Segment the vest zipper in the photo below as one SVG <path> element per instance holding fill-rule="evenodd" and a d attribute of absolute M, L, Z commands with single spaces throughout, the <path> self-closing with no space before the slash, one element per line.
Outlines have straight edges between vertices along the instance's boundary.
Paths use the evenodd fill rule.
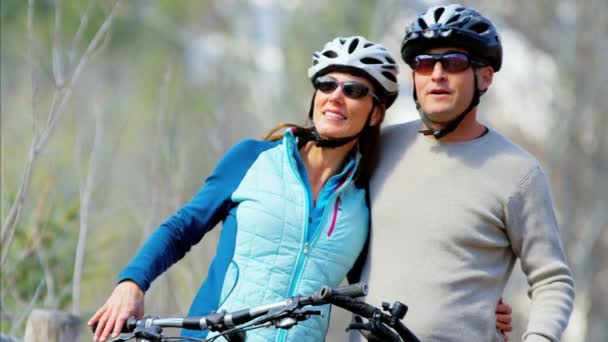
<path fill-rule="evenodd" d="M 310 204 L 310 197 L 308 192 L 307 194 L 308 189 L 301 178 L 301 176 L 293 164 L 293 157 L 286 147 L 287 156 L 291 170 L 295 175 L 306 195 L 304 225 L 302 240 L 304 244 L 300 250 L 294 271 L 290 280 L 288 297 L 295 295 L 295 289 L 301 277 L 304 262 L 310 251 L 312 245 L 320 235 L 321 229 L 317 229 L 314 235 L 309 242 L 307 239 L 309 226 Z M 337 215 L 337 211 L 339 207 L 338 202 L 340 199 L 341 191 L 350 180 L 353 173 L 352 169 L 346 180 L 339 185 L 334 194 L 334 196 L 338 197 L 334 206 L 334 212 L 329 233 L 333 230 Z M 275 341 L 285 341 L 287 331 L 283 329 L 279 329 Z M 328 211 L 326 207 L 319 223 L 321 226 L 326 216 Z M 288 149 L 291 150 L 292 146 Z"/>
<path fill-rule="evenodd" d="M 304 227 L 301 238 L 305 243 L 301 246 L 296 263 L 296 266 L 290 280 L 289 288 L 287 296 L 289 297 L 294 295 L 295 288 L 300 279 L 304 261 L 309 251 L 310 246 L 307 240 L 307 234 L 309 226 L 310 204 L 310 197 L 307 188 L 302 179 L 297 169 L 293 164 L 293 156 L 291 155 L 292 147 L 291 145 L 286 150 L 288 161 L 291 169 L 302 188 L 305 196 Z M 286 337 L 286 330 L 280 328 L 275 340 L 276 341 L 285 341 Z"/>
<path fill-rule="evenodd" d="M 341 195 L 338 195 L 334 205 L 334 210 L 332 219 L 330 227 L 327 234 L 328 237 L 331 237 L 332 234 L 336 224 L 338 211 L 341 198 Z"/>

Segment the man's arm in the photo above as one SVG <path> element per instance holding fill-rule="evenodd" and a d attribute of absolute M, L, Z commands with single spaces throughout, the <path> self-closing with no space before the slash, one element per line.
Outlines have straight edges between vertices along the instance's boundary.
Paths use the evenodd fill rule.
<path fill-rule="evenodd" d="M 521 181 L 509 200 L 506 211 L 507 230 L 512 243 L 513 250 L 520 258 L 522 269 L 526 276 L 529 286 L 528 294 L 532 301 L 527 328 L 523 337 L 525 342 L 545 341 L 559 341 L 571 315 L 575 293 L 572 274 L 566 262 L 554 211 L 547 179 L 540 167 L 535 167 Z"/>

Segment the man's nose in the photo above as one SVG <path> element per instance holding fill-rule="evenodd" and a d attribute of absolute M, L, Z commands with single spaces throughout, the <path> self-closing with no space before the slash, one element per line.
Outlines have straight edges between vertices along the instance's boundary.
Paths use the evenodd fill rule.
<path fill-rule="evenodd" d="M 443 67 L 442 63 L 440 61 L 436 61 L 434 65 L 431 76 L 433 80 L 436 80 L 443 79 L 446 77 L 447 73 Z"/>

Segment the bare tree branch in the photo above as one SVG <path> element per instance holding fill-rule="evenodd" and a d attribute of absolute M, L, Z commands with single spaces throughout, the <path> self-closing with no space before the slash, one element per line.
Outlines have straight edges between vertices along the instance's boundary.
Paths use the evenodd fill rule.
<path fill-rule="evenodd" d="M 108 32 L 104 37 L 103 41 L 96 47 L 94 51 L 92 51 L 90 59 L 95 60 L 97 56 L 103 54 L 103 53 L 109 45 L 109 44 L 111 40 L 111 32 L 112 28 L 111 26 Z"/>
<path fill-rule="evenodd" d="M 25 300 L 19 292 L 19 288 L 16 283 L 15 276 L 14 278 L 14 273 L 10 273 L 4 276 L 8 286 L 6 287 L 6 291 L 2 291 L 3 297 L 7 297 L 5 296 L 10 295 L 11 299 L 17 303 L 16 307 L 21 307 L 25 305 Z M 5 304 L 4 298 L 3 299 L 2 304 Z"/>
<path fill-rule="evenodd" d="M 36 142 L 32 142 L 32 146 L 30 150 L 29 159 L 26 165 L 21 184 L 16 199 L 13 204 L 5 221 L 0 238 L 0 246 L 2 247 L 3 253 L 0 262 L 0 268 L 6 260 L 7 255 L 14 236 L 16 224 L 20 214 L 30 182 L 32 172 L 32 168 L 35 157 L 33 157 L 33 144 Z"/>
<path fill-rule="evenodd" d="M 63 63 L 61 37 L 61 19 L 62 11 L 61 0 L 55 0 L 55 23 L 54 30 L 53 47 L 52 66 L 54 79 L 54 83 L 57 88 L 62 88 L 64 83 L 63 76 Z"/>
<path fill-rule="evenodd" d="M 35 250 L 36 256 L 41 267 L 43 271 L 44 276 L 44 280 L 46 284 L 47 292 L 44 302 L 44 307 L 53 307 L 56 305 L 55 286 L 55 279 L 51 270 L 51 268 L 48 262 L 48 256 L 46 252 L 43 248 L 36 248 Z"/>
<path fill-rule="evenodd" d="M 40 293 L 44 285 L 44 280 L 41 280 L 38 285 L 32 298 L 27 307 L 16 320 L 12 322 L 12 325 L 8 335 L 15 335 L 18 329 L 21 329 L 22 324 L 31 312 L 40 295 Z"/>
<path fill-rule="evenodd" d="M 34 252 L 42 269 L 44 276 L 44 280 L 46 284 L 47 294 L 44 302 L 46 307 L 50 307 L 54 305 L 55 301 L 55 294 L 54 277 L 49 264 L 45 249 L 42 245 L 45 236 L 41 225 L 43 213 L 43 210 L 46 206 L 51 187 L 51 182 L 48 182 L 41 194 L 38 204 L 34 212 L 34 223 L 33 228 L 34 230 L 31 235 L 33 252 Z"/>
<path fill-rule="evenodd" d="M 53 132 L 56 124 L 64 113 L 64 108 L 71 96 L 75 84 L 78 80 L 88 61 L 102 39 L 109 30 L 119 4 L 123 0 L 116 0 L 114 3 L 110 12 L 106 19 L 88 46 L 75 69 L 65 90 L 64 96 L 62 96 L 57 106 L 49 112 L 49 125 L 45 130 L 36 148 L 38 150 L 44 147 L 47 141 Z"/>
<path fill-rule="evenodd" d="M 15 269 L 17 269 L 20 263 L 41 249 L 41 243 L 44 238 L 44 235 L 41 231 L 41 221 L 43 210 L 46 206 L 47 201 L 51 186 L 48 182 L 41 194 L 38 202 L 33 212 L 32 232 L 28 235 L 28 239 L 25 243 L 25 246 L 17 256 L 13 260 L 13 264 L 7 266 L 3 268 L 4 274 L 12 276 Z M 7 251 L 4 251 L 2 259 L 7 260 Z"/>
<path fill-rule="evenodd" d="M 173 186 L 172 182 L 168 181 L 174 173 L 173 170 L 167 172 L 167 165 L 173 165 L 171 158 L 174 154 L 171 150 L 171 139 L 167 122 L 169 87 L 173 73 L 173 66 L 171 60 L 166 64 L 163 77 L 158 90 L 158 110 L 156 120 L 156 125 L 154 143 L 155 141 L 154 149 L 150 157 L 150 171 L 151 195 L 148 213 L 142 226 L 142 239 L 146 239 L 160 218 L 159 215 L 175 208 L 171 202 Z M 173 287 L 173 274 L 170 272 L 164 276 L 150 293 L 150 298 L 155 298 L 152 302 L 150 310 L 157 312 L 167 312 L 174 310 L 172 306 L 178 303 L 171 290 Z"/>
<path fill-rule="evenodd" d="M 22 182 L 17 194 L 16 198 L 2 227 L 2 231 L 0 235 L 0 246 L 4 252 L 0 260 L 0 267 L 4 263 L 7 253 L 8 247 L 12 241 L 14 234 L 14 227 L 18 219 L 27 191 L 30 180 L 32 167 L 32 162 L 28 160 L 26 164 L 26 168 L 22 177 Z M 36 70 L 34 60 L 34 48 L 35 42 L 33 28 L 34 6 L 34 0 L 29 0 L 28 5 L 27 27 L 28 31 L 28 62 L 30 63 L 32 88 L 32 103 L 33 139 L 32 146 L 34 146 L 38 136 L 38 129 L 36 125 L 37 119 L 36 111 L 37 95 L 37 83 Z M 31 152 L 30 159 L 31 161 Z"/>
<path fill-rule="evenodd" d="M 37 103 L 38 105 L 38 84 L 39 84 L 37 76 L 35 58 L 35 38 L 33 26 L 34 14 L 34 0 L 29 0 L 28 5 L 27 27 L 28 41 L 28 59 L 31 75 L 31 93 L 32 97 L 31 101 L 32 107 L 32 118 L 33 134 L 35 138 L 40 135 L 39 128 L 37 125 L 38 119 Z"/>
<path fill-rule="evenodd" d="M 70 66 L 74 65 L 76 57 L 78 47 L 82 38 L 82 35 L 89 21 L 92 12 L 96 4 L 96 0 L 91 0 L 88 7 L 85 11 L 81 18 L 79 26 L 72 41 L 70 50 L 68 54 Z"/>
<path fill-rule="evenodd" d="M 95 113 L 95 132 L 94 141 L 89 160 L 86 179 L 80 193 L 81 200 L 80 211 L 80 225 L 79 236 L 76 251 L 74 266 L 72 289 L 72 312 L 79 315 L 80 307 L 80 285 L 84 263 L 86 243 L 89 229 L 89 215 L 91 199 L 95 186 L 97 172 L 97 165 L 102 144 L 104 132 L 104 127 L 101 108 L 96 107 L 94 111 Z"/>
<path fill-rule="evenodd" d="M 55 126 L 63 114 L 65 106 L 71 96 L 74 86 L 93 52 L 110 27 L 118 6 L 121 0 L 116 0 L 113 5 L 111 11 L 91 42 L 81 58 L 70 79 L 68 86 L 64 89 L 56 87 L 53 104 L 49 113 L 48 123 L 41 135 L 34 134 L 28 160 L 25 168 L 20 187 L 15 200 L 12 205 L 8 215 L 2 227 L 2 233 L 0 236 L 0 247 L 5 250 L 8 250 L 13 238 L 15 228 L 19 218 L 19 214 L 23 205 L 29 186 L 33 169 L 33 164 L 44 147 L 52 134 Z M 33 0 L 29 0 L 28 19 L 28 29 L 32 30 L 33 6 Z M 0 265 L 5 261 L 0 259 Z M 34 34 L 30 31 L 30 38 Z M 32 37 L 30 41 L 34 41 Z"/>
<path fill-rule="evenodd" d="M 151 202 L 149 206 L 150 209 L 142 227 L 142 239 L 146 239 L 155 224 L 159 218 L 158 215 L 160 206 L 161 193 L 164 191 L 161 188 L 160 172 L 162 161 L 160 160 L 163 155 L 166 137 L 166 132 L 164 131 L 167 106 L 167 102 L 169 85 L 172 74 L 172 66 L 170 62 L 166 64 L 162 82 L 159 88 L 159 104 L 156 125 L 156 134 L 154 151 L 152 157 L 150 169 L 152 173 L 150 176 L 153 184 L 158 185 L 153 187 L 152 192 Z"/>

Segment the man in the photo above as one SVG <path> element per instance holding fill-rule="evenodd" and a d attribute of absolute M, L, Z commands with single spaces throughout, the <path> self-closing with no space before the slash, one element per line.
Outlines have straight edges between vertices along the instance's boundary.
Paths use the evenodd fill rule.
<path fill-rule="evenodd" d="M 494 25 L 475 10 L 458 5 L 433 6 L 416 18 L 407 28 L 401 51 L 403 59 L 413 70 L 414 99 L 422 120 L 389 127 L 383 132 L 379 165 L 370 184 L 372 227 L 369 252 L 362 279 L 368 280 L 370 291 L 366 301 L 375 305 L 384 300 L 398 300 L 410 306 L 404 323 L 424 341 L 500 341 L 504 338 L 496 328 L 494 311 L 518 257 L 530 285 L 531 309 L 523 341 L 558 341 L 567 324 L 572 309 L 574 294 L 573 278 L 566 262 L 553 209 L 548 182 L 537 160 L 494 130 L 483 125 L 477 118 L 478 99 L 489 87 L 502 62 L 502 46 Z"/>

